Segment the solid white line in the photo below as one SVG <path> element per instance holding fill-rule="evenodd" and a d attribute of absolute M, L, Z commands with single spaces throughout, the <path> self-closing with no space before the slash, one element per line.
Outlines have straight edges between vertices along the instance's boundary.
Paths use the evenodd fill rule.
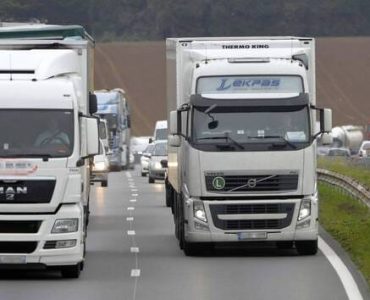
<path fill-rule="evenodd" d="M 343 285 L 349 300 L 364 300 L 355 281 L 350 272 L 343 262 L 329 245 L 319 236 L 318 242 L 319 240 L 319 249 L 322 251 L 337 273 Z"/>

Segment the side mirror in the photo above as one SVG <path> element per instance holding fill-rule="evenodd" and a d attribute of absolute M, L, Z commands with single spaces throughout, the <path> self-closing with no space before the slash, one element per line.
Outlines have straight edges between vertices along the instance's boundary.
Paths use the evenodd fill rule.
<path fill-rule="evenodd" d="M 165 159 L 160 161 L 162 168 L 168 168 L 168 160 Z"/>
<path fill-rule="evenodd" d="M 327 133 L 323 133 L 321 136 L 321 144 L 324 145 L 331 145 L 333 142 L 333 138 L 331 134 Z"/>
<path fill-rule="evenodd" d="M 173 147 L 180 147 L 181 143 L 181 141 L 180 136 L 176 135 L 171 135 L 168 140 L 168 144 Z"/>
<path fill-rule="evenodd" d="M 87 138 L 87 154 L 88 156 L 92 156 L 96 155 L 100 153 L 100 147 L 98 129 L 98 119 L 96 118 L 86 118 Z"/>
<path fill-rule="evenodd" d="M 153 139 L 151 138 L 149 138 L 149 142 L 150 144 L 153 143 Z"/>
<path fill-rule="evenodd" d="M 90 114 L 93 114 L 97 112 L 98 108 L 97 100 L 97 96 L 94 94 L 90 93 L 89 96 L 89 110 Z"/>
<path fill-rule="evenodd" d="M 327 133 L 331 131 L 332 127 L 332 110 L 330 109 L 323 109 L 321 110 L 320 111 L 320 131 L 323 132 Z"/>
<path fill-rule="evenodd" d="M 170 124 L 169 128 L 170 130 L 170 134 L 174 135 L 178 134 L 178 112 L 176 111 L 171 111 L 170 114 Z"/>

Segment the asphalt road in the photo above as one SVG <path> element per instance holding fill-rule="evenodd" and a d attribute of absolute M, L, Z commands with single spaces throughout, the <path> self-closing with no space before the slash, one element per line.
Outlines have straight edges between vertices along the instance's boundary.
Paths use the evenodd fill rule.
<path fill-rule="evenodd" d="M 216 249 L 215 253 L 206 257 L 186 257 L 178 247 L 173 233 L 174 229 L 171 212 L 164 204 L 164 183 L 148 184 L 147 178 L 140 177 L 137 171 L 110 173 L 108 189 L 94 185 L 91 201 L 91 216 L 88 235 L 88 242 L 85 268 L 79 279 L 63 279 L 58 272 L 52 271 L 45 272 L 1 271 L 0 280 L 0 300 L 85 299 L 114 300 L 112 299 L 165 300 L 197 299 L 202 300 L 288 299 L 333 300 L 348 299 L 347 294 L 339 277 L 327 258 L 321 251 L 315 256 L 297 256 L 294 250 L 277 250 L 271 247 L 234 249 Z M 364 293 L 362 299 L 368 299 L 368 294 Z M 357 273 L 353 278 L 361 280 Z"/>

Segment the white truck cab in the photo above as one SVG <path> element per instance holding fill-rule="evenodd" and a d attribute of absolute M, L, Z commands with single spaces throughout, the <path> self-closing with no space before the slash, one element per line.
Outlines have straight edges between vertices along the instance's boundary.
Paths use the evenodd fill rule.
<path fill-rule="evenodd" d="M 0 267 L 10 267 L 15 266 L 52 267 L 60 269 L 65 277 L 78 277 L 84 261 L 86 230 L 89 202 L 90 158 L 99 152 L 97 119 L 91 116 L 97 109 L 96 98 L 88 93 L 92 88 L 92 52 L 94 43 L 81 26 L 31 25 L 0 29 L 0 87 L 2 92 L 0 98 L 0 124 L 1 128 L 0 145 Z"/>
<path fill-rule="evenodd" d="M 302 254 L 314 254 L 317 250 L 318 222 L 318 201 L 316 179 L 316 137 L 320 132 L 315 132 L 316 116 L 315 53 L 314 38 L 270 37 L 253 38 L 243 37 L 239 38 L 201 38 L 167 39 L 167 99 L 170 136 L 169 140 L 167 193 L 166 202 L 172 204 L 175 219 L 176 233 L 180 246 L 188 256 L 219 243 L 247 243 L 253 241 L 275 241 L 281 246 L 295 247 Z M 331 110 L 320 109 L 322 132 L 328 132 L 331 128 Z"/>

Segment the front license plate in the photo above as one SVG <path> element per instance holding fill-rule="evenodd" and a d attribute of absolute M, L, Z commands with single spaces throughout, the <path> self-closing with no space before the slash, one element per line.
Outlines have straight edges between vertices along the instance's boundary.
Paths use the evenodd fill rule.
<path fill-rule="evenodd" d="M 237 233 L 238 239 L 239 241 L 246 240 L 264 239 L 267 239 L 267 233 L 265 232 L 244 232 L 242 233 Z"/>
<path fill-rule="evenodd" d="M 4 255 L 0 256 L 0 264 L 26 264 L 26 256 L 16 255 Z"/>

